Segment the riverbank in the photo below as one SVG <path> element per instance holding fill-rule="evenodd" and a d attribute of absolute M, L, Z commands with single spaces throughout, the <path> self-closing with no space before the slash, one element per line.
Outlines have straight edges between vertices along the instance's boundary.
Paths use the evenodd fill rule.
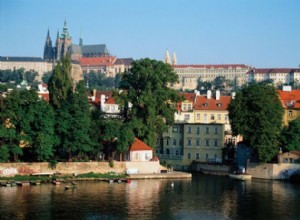
<path fill-rule="evenodd" d="M 179 179 L 192 178 L 192 174 L 190 173 L 183 172 L 177 171 L 172 171 L 170 172 L 163 173 L 147 174 L 132 174 L 128 175 L 128 178 L 131 179 Z"/>

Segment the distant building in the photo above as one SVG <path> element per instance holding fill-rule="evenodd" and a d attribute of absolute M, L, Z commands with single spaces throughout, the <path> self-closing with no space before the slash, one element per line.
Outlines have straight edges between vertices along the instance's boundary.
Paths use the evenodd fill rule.
<path fill-rule="evenodd" d="M 73 44 L 72 39 L 72 38 L 69 33 L 67 26 L 67 22 L 65 20 L 63 30 L 61 35 L 60 35 L 58 30 L 56 39 L 54 47 L 52 44 L 52 40 L 51 39 L 49 30 L 48 30 L 45 42 L 44 51 L 44 60 L 58 60 L 68 54 L 70 55 L 72 60 L 78 60 L 82 57 L 97 57 L 110 56 L 110 55 L 107 48 L 105 44 L 88 45 L 84 45 L 82 37 L 80 37 L 79 41 L 79 45 Z"/>
<path fill-rule="evenodd" d="M 252 68 L 244 64 L 223 64 L 219 65 L 211 64 L 207 65 L 201 64 L 185 64 L 181 65 L 177 64 L 177 57 L 174 51 L 172 61 L 168 51 L 166 51 L 164 62 L 170 64 L 179 78 L 179 83 L 171 85 L 172 88 L 179 90 L 193 90 L 197 88 L 198 82 L 200 80 L 203 82 L 212 82 L 215 78 L 220 76 L 224 77 L 228 80 L 235 81 L 238 87 L 247 82 L 246 79 L 246 73 Z"/>
<path fill-rule="evenodd" d="M 247 73 L 247 83 L 255 81 L 257 82 L 266 81 L 270 80 L 275 86 L 279 86 L 287 84 L 288 85 L 295 84 L 300 85 L 300 68 L 251 68 Z"/>

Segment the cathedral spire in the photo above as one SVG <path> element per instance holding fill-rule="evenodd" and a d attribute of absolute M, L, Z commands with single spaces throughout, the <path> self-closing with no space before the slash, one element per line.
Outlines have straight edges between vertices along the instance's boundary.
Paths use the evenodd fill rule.
<path fill-rule="evenodd" d="M 177 59 L 175 51 L 173 52 L 172 61 L 172 65 L 176 65 L 177 63 Z"/>
<path fill-rule="evenodd" d="M 64 25 L 62 34 L 62 38 L 70 38 L 69 31 L 68 33 L 67 22 L 65 18 Z"/>
<path fill-rule="evenodd" d="M 167 49 L 165 56 L 165 63 L 170 64 L 170 58 L 168 50 Z"/>
<path fill-rule="evenodd" d="M 45 60 L 49 60 L 53 59 L 53 51 L 52 42 L 51 40 L 49 28 L 48 29 L 47 34 L 45 42 L 44 51 L 43 57 Z"/>
<path fill-rule="evenodd" d="M 80 30 L 80 32 L 79 45 L 80 46 L 84 45 L 83 44 L 82 34 Z"/>

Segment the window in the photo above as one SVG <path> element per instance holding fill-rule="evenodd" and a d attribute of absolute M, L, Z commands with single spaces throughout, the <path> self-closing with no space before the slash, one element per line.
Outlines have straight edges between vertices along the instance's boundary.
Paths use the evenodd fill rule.
<path fill-rule="evenodd" d="M 214 120 L 215 118 L 214 114 L 211 114 L 211 120 Z"/>
<path fill-rule="evenodd" d="M 178 132 L 178 128 L 179 127 L 175 126 L 173 128 L 173 133 L 177 133 Z"/>
<path fill-rule="evenodd" d="M 179 139 L 179 146 L 183 146 L 183 139 Z"/>
<path fill-rule="evenodd" d="M 184 120 L 188 121 L 190 118 L 190 114 L 184 114 Z"/>
<path fill-rule="evenodd" d="M 225 117 L 225 122 L 228 123 L 229 119 L 228 118 L 228 114 L 226 114 Z"/>
<path fill-rule="evenodd" d="M 192 131 L 191 127 L 188 127 L 188 131 L 186 132 L 191 133 L 191 129 Z"/>
<path fill-rule="evenodd" d="M 200 139 L 196 139 L 196 146 L 200 146 Z"/>
<path fill-rule="evenodd" d="M 197 117 L 196 115 L 198 121 L 199 119 L 200 121 L 200 113 L 197 113 Z"/>
<path fill-rule="evenodd" d="M 209 127 L 206 127 L 206 134 L 209 134 Z"/>
<path fill-rule="evenodd" d="M 169 155 L 170 154 L 170 150 L 168 149 L 166 149 L 166 154 Z"/>
<path fill-rule="evenodd" d="M 288 111 L 288 116 L 291 117 L 293 116 L 292 112 L 293 113 L 292 111 Z"/>
<path fill-rule="evenodd" d="M 217 114 L 217 120 L 221 120 L 221 114 Z"/>
<path fill-rule="evenodd" d="M 217 147 L 218 147 L 218 140 L 214 140 L 214 146 Z"/>
<path fill-rule="evenodd" d="M 191 157 L 191 153 L 188 153 L 188 158 L 190 161 Z"/>
<path fill-rule="evenodd" d="M 196 133 L 199 134 L 200 134 L 200 127 L 197 127 L 196 129 Z"/>
<path fill-rule="evenodd" d="M 169 138 L 167 138 L 166 141 L 166 145 L 169 146 Z"/>
<path fill-rule="evenodd" d="M 206 140 L 205 143 L 206 146 L 208 147 L 210 145 L 209 140 Z"/>
<path fill-rule="evenodd" d="M 217 134 L 218 134 L 218 127 L 215 127 L 214 129 L 214 133 Z"/>
<path fill-rule="evenodd" d="M 173 139 L 173 144 L 175 147 L 177 143 L 175 142 L 177 142 L 176 139 Z"/>
<path fill-rule="evenodd" d="M 177 149 L 175 153 L 176 155 L 177 157 L 179 155 L 179 151 Z"/>
<path fill-rule="evenodd" d="M 187 140 L 187 145 L 190 146 L 192 145 L 192 140 L 190 139 Z"/>
<path fill-rule="evenodd" d="M 149 154 L 147 153 L 145 153 L 145 160 L 149 160 Z"/>
<path fill-rule="evenodd" d="M 135 153 L 135 160 L 139 160 L 139 153 Z"/>
<path fill-rule="evenodd" d="M 200 154 L 198 153 L 196 153 L 196 160 L 199 160 L 200 158 Z"/>

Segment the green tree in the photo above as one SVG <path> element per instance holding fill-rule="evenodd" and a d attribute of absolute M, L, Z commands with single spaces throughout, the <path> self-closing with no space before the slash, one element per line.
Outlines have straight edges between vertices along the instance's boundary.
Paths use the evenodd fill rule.
<path fill-rule="evenodd" d="M 153 147 L 155 146 L 157 133 L 165 131 L 169 125 L 174 122 L 175 103 L 177 103 L 181 98 L 176 91 L 168 87 L 169 84 L 176 83 L 178 82 L 178 76 L 173 70 L 171 66 L 160 61 L 152 60 L 147 58 L 139 60 L 133 62 L 130 70 L 122 75 L 119 89 L 124 92 L 116 93 L 116 99 L 123 109 L 123 115 L 126 123 L 130 122 L 136 136 L 149 145 Z"/>
<path fill-rule="evenodd" d="M 300 118 L 298 118 L 294 120 L 290 122 L 289 121 L 289 125 L 283 128 L 283 129 L 280 136 L 280 140 L 281 144 L 284 149 L 284 150 L 291 151 L 295 150 L 300 151 Z"/>
<path fill-rule="evenodd" d="M 262 83 L 254 83 L 242 88 L 242 90 L 238 91 L 235 99 L 233 99 L 228 107 L 231 126 L 233 135 L 242 135 L 244 139 L 249 145 L 255 149 L 258 154 L 260 161 L 265 162 L 270 161 L 278 152 L 278 138 L 282 125 L 283 109 L 277 93 L 273 86 Z"/>
<path fill-rule="evenodd" d="M 34 160 L 43 161 L 48 160 L 53 154 L 53 142 L 54 116 L 51 106 L 45 101 L 40 99 L 34 90 L 23 90 L 19 91 L 13 90 L 8 96 L 1 107 L 1 122 L 0 133 L 1 143 L 4 148 L 8 149 L 10 153 L 14 155 L 14 160 L 16 161 L 19 155 L 23 154 L 22 148 L 28 148 L 31 154 L 30 158 Z"/>
<path fill-rule="evenodd" d="M 50 71 L 45 73 L 44 73 L 42 77 L 42 81 L 47 84 L 48 84 L 49 81 L 53 73 L 54 72 Z"/>
<path fill-rule="evenodd" d="M 53 74 L 50 78 L 49 81 L 48 85 L 49 95 L 50 102 L 54 108 L 59 108 L 63 102 L 69 98 L 72 92 L 73 82 L 72 84 L 71 73 L 71 66 L 70 57 L 66 56 L 62 60 L 58 62 L 54 69 Z"/>
<path fill-rule="evenodd" d="M 213 84 L 215 90 L 217 90 L 224 91 L 227 86 L 227 84 L 226 77 L 222 76 L 219 76 L 215 78 L 212 84 Z"/>

